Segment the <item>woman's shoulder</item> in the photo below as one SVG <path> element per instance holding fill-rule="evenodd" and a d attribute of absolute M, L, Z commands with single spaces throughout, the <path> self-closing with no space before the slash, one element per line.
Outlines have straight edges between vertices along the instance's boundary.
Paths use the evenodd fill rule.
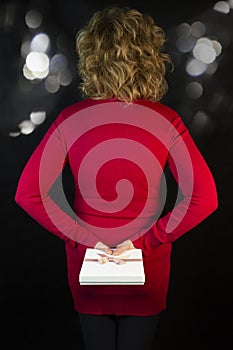
<path fill-rule="evenodd" d="M 60 112 L 63 116 L 63 118 L 66 118 L 78 111 L 88 107 L 92 105 L 92 100 L 90 99 L 83 99 L 85 100 L 80 100 L 69 105 L 63 108 Z"/>
<path fill-rule="evenodd" d="M 114 99 L 99 99 L 85 98 L 87 99 L 80 100 L 63 108 L 60 112 L 60 114 L 62 117 L 62 119 L 65 119 L 69 117 L 75 113 L 82 110 L 99 104 L 112 102 L 116 102 L 118 100 Z"/>
<path fill-rule="evenodd" d="M 146 100 L 140 99 L 142 100 L 138 100 L 136 103 L 143 105 L 146 107 L 153 109 L 156 112 L 160 114 L 165 118 L 172 123 L 177 121 L 181 119 L 181 117 L 177 111 L 176 110 L 176 109 L 171 106 L 160 101 L 154 101 Z"/>
<path fill-rule="evenodd" d="M 182 119 L 177 111 L 172 107 L 160 101 L 153 101 L 142 99 L 137 100 L 133 101 L 134 104 L 138 104 L 145 107 L 149 108 L 153 110 L 161 115 L 171 123 L 173 124 L 181 121 Z M 60 121 L 64 120 L 70 117 L 80 111 L 87 108 L 97 105 L 105 103 L 108 103 L 123 102 L 116 99 L 103 99 L 105 100 L 88 98 L 76 102 L 67 106 L 61 110 L 59 117 Z"/>

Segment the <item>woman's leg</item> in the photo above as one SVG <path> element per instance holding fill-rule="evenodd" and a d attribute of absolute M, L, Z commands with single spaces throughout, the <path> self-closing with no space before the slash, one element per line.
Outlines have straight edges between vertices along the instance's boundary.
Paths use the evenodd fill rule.
<path fill-rule="evenodd" d="M 98 315 L 86 314 L 78 313 L 85 346 L 85 350 L 116 350 L 116 345 L 117 339 L 116 316 L 114 315 Z"/>
<path fill-rule="evenodd" d="M 160 314 L 149 316 L 118 316 L 118 329 L 117 346 L 117 350 L 151 350 L 153 342 L 155 336 Z"/>

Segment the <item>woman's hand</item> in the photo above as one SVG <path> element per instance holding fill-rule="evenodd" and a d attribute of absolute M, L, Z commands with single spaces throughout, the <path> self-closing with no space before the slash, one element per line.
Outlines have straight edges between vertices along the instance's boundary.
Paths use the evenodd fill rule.
<path fill-rule="evenodd" d="M 124 251 L 132 249 L 136 249 L 135 248 L 131 240 L 127 240 L 117 245 L 115 251 L 114 250 L 113 255 L 118 256 L 116 255 L 121 255 Z"/>
<path fill-rule="evenodd" d="M 98 241 L 94 247 L 94 249 L 98 249 L 102 250 L 106 253 L 108 254 L 112 254 L 114 252 L 110 249 L 112 248 L 110 248 L 102 242 L 100 240 L 99 243 Z"/>

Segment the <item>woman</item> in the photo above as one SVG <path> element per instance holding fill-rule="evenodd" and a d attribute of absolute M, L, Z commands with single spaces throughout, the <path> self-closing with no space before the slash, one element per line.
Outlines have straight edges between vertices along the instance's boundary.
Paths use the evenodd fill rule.
<path fill-rule="evenodd" d="M 192 229 L 216 210 L 218 204 L 216 186 L 210 170 L 180 117 L 173 109 L 159 102 L 168 90 L 165 76 L 167 63 L 171 63 L 170 56 L 162 51 L 165 40 L 164 30 L 156 25 L 151 17 L 130 8 L 110 7 L 95 13 L 86 26 L 78 32 L 76 40 L 79 73 L 82 80 L 81 89 L 85 98 L 62 111 L 53 123 L 27 163 L 19 182 L 15 199 L 17 203 L 47 230 L 65 241 L 68 270 L 68 280 L 74 303 L 74 308 L 78 312 L 86 349 L 150 349 L 161 312 L 166 309 L 166 297 L 168 291 L 172 242 Z M 118 255 L 126 250 L 137 248 L 142 249 L 146 280 L 144 285 L 129 286 L 125 285 L 87 286 L 79 285 L 78 278 L 87 246 L 102 249 L 111 254 Z M 73 211 L 62 209 L 49 191 L 66 165 L 70 166 L 74 179 L 75 197 Z M 161 217 L 166 192 L 164 169 L 167 164 L 177 182 L 183 197 L 175 203 L 173 210 Z M 63 195 L 63 203 L 67 203 Z"/>

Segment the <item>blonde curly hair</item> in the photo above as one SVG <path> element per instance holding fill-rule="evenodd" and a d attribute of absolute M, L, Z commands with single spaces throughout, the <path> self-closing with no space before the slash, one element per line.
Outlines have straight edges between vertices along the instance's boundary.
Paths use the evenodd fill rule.
<path fill-rule="evenodd" d="M 173 67 L 170 56 L 162 51 L 163 46 L 166 40 L 164 30 L 155 24 L 153 18 L 148 15 L 140 13 L 138 10 L 113 6 L 96 12 L 84 28 L 79 31 L 76 36 L 76 48 L 78 56 L 78 62 L 77 66 L 80 77 L 82 81 L 80 87 L 83 95 L 95 99 L 101 99 L 116 98 L 122 101 L 129 102 L 139 99 L 145 99 L 155 101 L 160 100 L 166 93 L 168 89 L 168 85 L 165 79 L 166 69 L 166 63 L 170 63 Z"/>

